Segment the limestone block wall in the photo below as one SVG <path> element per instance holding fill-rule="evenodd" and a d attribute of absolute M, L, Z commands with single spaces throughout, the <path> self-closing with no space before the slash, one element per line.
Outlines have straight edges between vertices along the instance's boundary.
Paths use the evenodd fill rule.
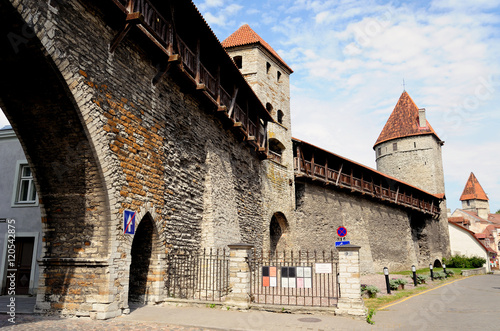
<path fill-rule="evenodd" d="M 78 162 L 85 185 L 81 196 L 86 205 L 74 210 L 75 219 L 69 217 L 77 195 L 71 195 L 75 182 L 64 173 L 62 186 L 68 193 L 56 209 L 42 209 L 42 217 L 48 214 L 58 218 L 45 217 L 43 235 L 44 247 L 43 256 L 58 259 L 57 263 L 46 261 L 41 264 L 40 288 L 37 303 L 37 311 L 56 310 L 69 314 L 106 318 L 116 316 L 127 309 L 127 300 L 133 235 L 123 234 L 123 211 L 129 209 L 137 212 L 136 228 L 145 214 L 151 215 L 163 253 L 174 249 L 196 250 L 205 245 L 225 245 L 239 238 L 246 242 L 262 243 L 263 190 L 261 161 L 252 148 L 238 140 L 200 99 L 195 88 L 181 84 L 178 76 L 170 71 L 156 86 L 151 83 L 158 70 L 148 54 L 133 37 L 124 38 L 113 54 L 109 53 L 109 44 L 118 31 L 109 26 L 98 2 L 73 0 L 64 2 L 48 2 L 12 1 L 12 8 L 27 22 L 33 24 L 36 35 L 31 47 L 40 47 L 48 62 L 62 95 L 68 99 L 65 109 L 41 105 L 36 110 L 39 117 L 54 120 L 54 124 L 40 136 L 38 142 L 57 133 L 60 143 L 49 145 L 55 156 L 63 149 L 71 157 L 68 164 Z M 39 183 L 53 184 L 55 179 L 41 176 Z M 50 189 L 44 186 L 44 201 L 51 201 Z M 83 142 L 76 146 L 63 144 L 70 139 Z M 14 120 L 14 127 L 22 128 L 23 122 Z M 35 143 L 27 135 L 20 139 Z M 30 60 L 29 53 L 22 53 L 24 57 Z M 41 164 L 34 162 L 36 172 Z M 57 125 L 59 118 L 65 126 Z"/>
<path fill-rule="evenodd" d="M 387 205 L 381 202 L 365 198 L 359 195 L 307 182 L 296 183 L 296 226 L 293 235 L 294 249 L 321 250 L 328 250 L 335 249 L 335 243 L 338 239 L 336 231 L 339 226 L 345 226 L 348 232 L 346 239 L 353 244 L 361 246 L 359 253 L 361 273 L 368 273 L 379 272 L 386 266 L 393 270 L 407 270 L 412 264 L 424 266 L 437 258 L 441 260 L 442 252 L 434 242 L 439 242 L 439 235 L 437 231 L 439 222 L 419 213 L 410 213 L 404 209 Z"/>
<path fill-rule="evenodd" d="M 444 193 L 444 176 L 442 160 L 441 146 L 437 140 L 433 135 L 418 135 L 420 136 L 407 137 L 388 141 L 376 146 L 376 154 L 380 148 L 381 154 L 376 156 L 377 170 L 418 187 L 433 194 Z M 393 148 L 396 143 L 396 150 Z"/>

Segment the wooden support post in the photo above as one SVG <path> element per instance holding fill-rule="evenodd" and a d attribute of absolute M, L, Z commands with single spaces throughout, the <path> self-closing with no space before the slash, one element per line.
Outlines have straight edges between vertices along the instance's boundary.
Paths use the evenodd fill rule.
<path fill-rule="evenodd" d="M 222 106 L 221 105 L 221 69 L 219 64 L 217 68 L 216 80 L 217 88 L 216 95 L 216 99 L 218 107 Z"/>
<path fill-rule="evenodd" d="M 343 167 L 343 164 L 341 164 L 340 171 L 339 169 L 338 176 L 336 182 L 336 184 L 334 185 L 338 186 L 339 184 L 340 179 Z"/>
<path fill-rule="evenodd" d="M 238 93 L 238 87 L 235 86 L 234 88 L 233 95 L 231 102 L 231 104 L 228 113 L 228 117 L 231 118 L 235 107 L 237 95 Z"/>
<path fill-rule="evenodd" d="M 128 12 L 128 13 L 132 13 L 134 9 L 134 6 L 135 0 L 129 0 L 127 5 L 126 8 Z"/>
<path fill-rule="evenodd" d="M 196 84 L 200 84 L 200 62 L 201 64 L 200 57 L 200 50 L 201 46 L 200 39 L 197 40 L 196 55 L 196 67 L 195 80 Z"/>
<path fill-rule="evenodd" d="M 400 186 L 398 186 L 395 199 L 395 203 L 398 203 L 399 187 Z"/>
<path fill-rule="evenodd" d="M 325 174 L 324 172 L 326 182 L 328 182 L 328 158 L 326 158 L 325 163 L 324 170 L 325 168 Z"/>
<path fill-rule="evenodd" d="M 315 162 L 314 153 L 312 153 L 311 164 L 311 175 L 314 179 L 315 175 L 314 169 L 315 167 Z"/>

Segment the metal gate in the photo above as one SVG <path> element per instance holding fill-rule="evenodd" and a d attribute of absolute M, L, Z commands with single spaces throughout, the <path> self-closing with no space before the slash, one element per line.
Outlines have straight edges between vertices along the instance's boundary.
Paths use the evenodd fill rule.
<path fill-rule="evenodd" d="M 229 251 L 224 249 L 205 249 L 201 252 L 175 252 L 168 254 L 167 275 L 166 283 L 167 295 L 174 298 L 203 300 L 206 301 L 223 301 L 229 290 Z"/>
<path fill-rule="evenodd" d="M 282 305 L 310 306 L 321 307 L 336 306 L 339 294 L 339 287 L 337 278 L 338 270 L 338 253 L 334 251 L 311 252 L 305 251 L 296 253 L 283 251 L 274 253 L 254 252 L 250 260 L 251 272 L 251 299 L 253 303 L 259 304 Z"/>

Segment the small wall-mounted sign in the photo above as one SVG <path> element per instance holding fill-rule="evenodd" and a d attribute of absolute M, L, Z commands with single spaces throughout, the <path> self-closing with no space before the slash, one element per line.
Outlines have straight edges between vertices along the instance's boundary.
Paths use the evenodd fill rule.
<path fill-rule="evenodd" d="M 7 219 L 5 218 L 0 218 L 0 223 L 6 223 L 7 221 Z"/>
<path fill-rule="evenodd" d="M 124 223 L 124 233 L 127 234 L 135 234 L 135 220 L 136 212 L 128 210 L 124 210 L 124 219 L 123 217 Z"/>

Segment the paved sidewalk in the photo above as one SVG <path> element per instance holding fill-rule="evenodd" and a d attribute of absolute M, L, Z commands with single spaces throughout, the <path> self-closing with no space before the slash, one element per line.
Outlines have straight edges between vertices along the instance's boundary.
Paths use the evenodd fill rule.
<path fill-rule="evenodd" d="M 179 330 L 363 330 L 373 328 L 363 320 L 356 320 L 349 318 L 330 315 L 276 313 L 256 310 L 240 311 L 228 310 L 224 308 L 194 307 L 169 305 L 165 306 L 152 306 L 132 307 L 130 314 L 104 321 L 100 320 L 96 321 L 88 318 L 65 318 L 57 316 L 41 316 L 32 314 L 35 301 L 35 297 L 16 297 L 16 325 L 8 321 L 7 306 L 10 298 L 6 296 L 0 296 L 0 327 L 4 327 L 8 330 L 91 330 Z"/>

